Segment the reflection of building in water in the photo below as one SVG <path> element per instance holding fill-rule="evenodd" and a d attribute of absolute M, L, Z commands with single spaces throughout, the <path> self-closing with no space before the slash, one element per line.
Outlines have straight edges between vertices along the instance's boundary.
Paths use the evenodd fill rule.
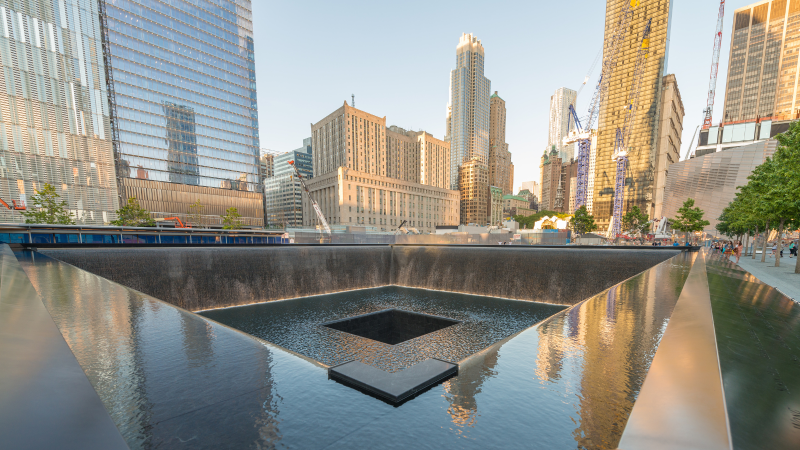
<path fill-rule="evenodd" d="M 474 427 L 477 420 L 478 410 L 475 396 L 481 392 L 481 387 L 485 380 L 496 375 L 495 367 L 497 363 L 499 346 L 496 346 L 482 354 L 477 354 L 464 364 L 460 365 L 458 376 L 450 379 L 443 384 L 445 391 L 445 397 L 450 404 L 448 411 L 454 424 L 460 427 L 467 426 Z"/>
<path fill-rule="evenodd" d="M 163 106 L 166 119 L 166 140 L 168 148 L 168 169 L 170 182 L 194 185 L 199 185 L 199 172 L 197 152 L 197 137 L 195 133 L 195 116 L 194 109 L 185 105 L 179 105 L 165 100 Z"/>

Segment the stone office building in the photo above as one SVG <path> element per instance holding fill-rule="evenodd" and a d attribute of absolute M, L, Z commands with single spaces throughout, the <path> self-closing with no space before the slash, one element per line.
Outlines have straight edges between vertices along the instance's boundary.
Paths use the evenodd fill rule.
<path fill-rule="evenodd" d="M 318 202 L 329 224 L 333 226 L 367 226 L 379 231 L 389 231 L 398 228 L 405 219 L 407 227 L 413 227 L 422 232 L 433 233 L 437 225 L 459 225 L 459 191 L 449 190 L 449 143 L 434 138 L 426 132 L 411 132 L 395 126 L 386 128 L 386 118 L 373 115 L 345 104 L 316 124 L 311 125 L 313 153 L 314 178 L 307 182 L 311 195 Z M 305 197 L 303 203 L 303 225 L 309 227 L 317 225 L 316 215 Z"/>

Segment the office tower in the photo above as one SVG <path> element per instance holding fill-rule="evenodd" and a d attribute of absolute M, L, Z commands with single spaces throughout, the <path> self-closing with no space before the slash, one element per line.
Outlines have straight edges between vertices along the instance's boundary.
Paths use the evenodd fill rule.
<path fill-rule="evenodd" d="M 204 222 L 218 226 L 227 208 L 236 207 L 245 225 L 262 227 L 264 219 L 260 176 L 259 143 L 252 32 L 251 1 L 242 0 L 235 2 L 210 3 L 118 2 L 99 2 L 105 7 L 104 28 L 109 45 L 91 47 L 93 53 L 103 48 L 106 69 L 113 84 L 109 92 L 109 100 L 118 138 L 116 145 L 120 198 L 137 197 L 141 205 L 156 217 L 175 216 L 186 218 L 189 204 L 199 201 L 204 207 Z"/>
<path fill-rule="evenodd" d="M 302 205 L 304 193 L 300 181 L 297 177 L 294 169 L 289 162 L 293 161 L 299 172 L 307 181 L 314 177 L 313 164 L 313 147 L 311 143 L 311 138 L 305 138 L 303 142 L 303 146 L 295 150 L 275 155 L 272 158 L 273 175 L 264 180 L 264 190 L 266 225 L 273 228 L 301 227 L 303 223 L 303 210 Z"/>
<path fill-rule="evenodd" d="M 636 118 L 630 135 L 625 144 L 628 150 L 628 164 L 624 196 L 623 215 L 635 204 L 645 212 L 653 201 L 653 171 L 661 84 L 661 77 L 666 74 L 669 37 L 669 20 L 672 7 L 672 0 L 655 2 L 643 2 L 634 7 L 623 42 L 617 53 L 616 65 L 609 78 L 609 85 L 606 97 L 600 106 L 598 125 L 598 140 L 594 170 L 594 178 L 592 200 L 593 204 L 592 213 L 600 230 L 607 229 L 612 214 L 615 185 L 616 163 L 613 159 L 617 127 L 623 126 L 625 104 L 633 81 L 632 77 L 646 24 L 651 21 L 648 56 L 644 63 L 643 77 L 639 93 Z M 614 32 L 625 5 L 630 5 L 630 0 L 606 0 L 605 52 L 610 41 L 608 35 Z"/>
<path fill-rule="evenodd" d="M 503 219 L 503 192 L 501 188 L 494 186 L 488 186 L 489 192 L 488 196 L 489 200 L 488 205 L 488 223 L 493 226 L 500 225 Z"/>
<path fill-rule="evenodd" d="M 489 216 L 487 212 L 490 205 L 489 200 L 488 167 L 477 157 L 459 166 L 459 175 L 460 209 L 461 223 L 466 224 L 486 225 L 489 220 Z"/>
<path fill-rule="evenodd" d="M 654 202 L 650 204 L 650 208 L 644 212 L 652 219 L 660 219 L 662 215 L 663 204 L 665 192 L 666 178 L 672 164 L 680 161 L 681 140 L 683 128 L 682 123 L 685 113 L 675 75 L 670 74 L 662 77 L 662 83 L 659 120 L 657 148 L 655 153 L 654 184 Z"/>
<path fill-rule="evenodd" d="M 540 167 L 542 179 L 541 189 L 542 195 L 540 201 L 540 210 L 558 211 L 564 206 L 563 198 L 562 173 L 562 160 L 556 147 L 554 144 L 549 152 L 545 152 L 541 159 L 541 163 Z"/>
<path fill-rule="evenodd" d="M 796 48 L 800 41 L 800 1 L 772 0 L 755 3 L 735 10 L 731 35 L 731 43 L 723 108 L 717 114 L 717 122 L 710 128 L 699 133 L 695 156 L 721 151 L 771 138 L 787 130 L 791 122 L 800 118 L 800 101 L 797 97 L 798 69 L 800 62 Z"/>
<path fill-rule="evenodd" d="M 526 181 L 521 183 L 521 190 L 527 190 L 533 194 L 537 199 L 541 199 L 541 185 L 536 181 Z"/>
<path fill-rule="evenodd" d="M 102 67 L 102 55 L 94 50 L 101 48 L 101 31 L 96 3 L 91 2 L 65 1 L 43 2 L 28 0 L 0 5 L 0 60 L 6 73 L 0 80 L 0 196 L 10 205 L 14 201 L 30 204 L 29 199 L 47 183 L 53 185 L 77 223 L 101 225 L 115 219 L 115 212 L 119 207 L 104 73 L 96 68 Z M 0 208 L 0 222 L 25 222 L 18 212 Z"/>
<path fill-rule="evenodd" d="M 461 165 L 476 158 L 482 165 L 489 165 L 489 139 L 490 81 L 484 75 L 484 49 L 480 40 L 471 34 L 463 34 L 457 47 L 456 68 L 451 71 L 450 86 L 450 97 L 447 134 L 451 147 L 450 177 L 451 189 L 459 189 L 458 169 Z"/>
<path fill-rule="evenodd" d="M 511 154 L 508 149 L 508 145 L 505 141 L 506 117 L 506 112 L 505 101 L 499 97 L 496 90 L 490 98 L 490 116 L 489 139 L 489 185 L 500 187 L 504 194 L 511 194 L 513 189 L 513 173 L 511 159 Z"/>
<path fill-rule="evenodd" d="M 395 126 L 386 127 L 386 117 L 379 117 L 357 109 L 344 102 L 343 106 L 310 127 L 312 132 L 314 179 L 307 182 L 311 195 L 319 204 L 331 227 L 344 226 L 368 227 L 378 231 L 396 230 L 405 220 L 405 226 L 414 228 L 421 232 L 435 232 L 436 225 L 459 225 L 459 193 L 450 189 L 450 143 L 435 138 L 423 131 L 414 132 Z M 308 201 L 303 198 L 303 225 L 314 226 L 317 221 Z"/>
<path fill-rule="evenodd" d="M 563 140 L 568 134 L 568 130 L 574 128 L 574 124 L 570 124 L 569 105 L 575 106 L 577 92 L 568 88 L 563 87 L 556 90 L 550 100 L 548 135 L 548 149 L 555 145 L 562 160 L 567 161 L 574 158 L 574 144 L 564 145 Z"/>

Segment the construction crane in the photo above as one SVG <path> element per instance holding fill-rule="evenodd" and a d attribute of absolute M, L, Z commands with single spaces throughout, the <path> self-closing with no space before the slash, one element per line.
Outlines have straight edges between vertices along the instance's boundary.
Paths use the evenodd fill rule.
<path fill-rule="evenodd" d="M 724 10 L 725 0 L 721 0 L 720 3 L 715 35 L 710 78 L 707 106 L 704 110 L 703 130 L 710 128 L 712 123 L 712 113 L 715 96 L 715 91 L 717 82 L 718 66 L 721 48 Z"/>
<path fill-rule="evenodd" d="M 575 208 L 577 209 L 586 204 L 587 197 L 591 143 L 591 131 L 595 120 L 599 114 L 599 106 L 607 92 L 611 75 L 616 65 L 618 51 L 622 47 L 626 32 L 635 8 L 639 6 L 640 0 L 632 0 L 629 2 L 625 2 L 618 22 L 614 31 L 604 44 L 607 44 L 601 69 L 601 73 L 590 103 L 588 114 L 582 126 L 573 106 L 569 107 L 570 113 L 574 119 L 575 129 L 564 138 L 564 145 L 578 142 L 578 151 L 577 164 L 578 162 L 575 202 Z"/>
<path fill-rule="evenodd" d="M 638 50 L 630 90 L 624 107 L 625 115 L 622 126 L 617 128 L 615 139 L 615 151 L 613 159 L 617 162 L 612 220 L 609 227 L 609 236 L 613 238 L 620 234 L 626 174 L 628 163 L 628 147 L 635 125 L 635 121 L 638 110 L 637 106 L 647 59 L 649 52 L 649 38 L 651 23 L 651 18 L 646 25 L 642 37 L 641 44 Z"/>
<path fill-rule="evenodd" d="M 301 183 L 302 187 L 306 193 L 317 216 L 325 232 L 330 236 L 332 235 L 331 230 L 317 202 L 311 197 L 310 192 L 305 183 L 303 177 L 300 173 L 295 164 L 294 160 L 290 160 L 288 163 L 293 167 L 297 176 Z"/>

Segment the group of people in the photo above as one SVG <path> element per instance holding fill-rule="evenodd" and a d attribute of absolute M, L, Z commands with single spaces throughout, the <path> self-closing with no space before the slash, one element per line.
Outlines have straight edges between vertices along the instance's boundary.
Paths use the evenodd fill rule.
<path fill-rule="evenodd" d="M 743 250 L 742 241 L 725 241 L 723 242 L 714 242 L 711 247 L 711 253 L 730 258 L 731 256 L 735 256 L 737 265 Z M 776 257 L 778 253 L 781 258 L 783 257 L 783 253 L 786 248 L 789 248 L 790 258 L 798 256 L 798 241 L 791 241 L 788 246 L 783 244 L 781 247 L 780 252 L 778 252 L 777 241 L 772 244 L 771 250 L 772 248 L 771 256 Z"/>

